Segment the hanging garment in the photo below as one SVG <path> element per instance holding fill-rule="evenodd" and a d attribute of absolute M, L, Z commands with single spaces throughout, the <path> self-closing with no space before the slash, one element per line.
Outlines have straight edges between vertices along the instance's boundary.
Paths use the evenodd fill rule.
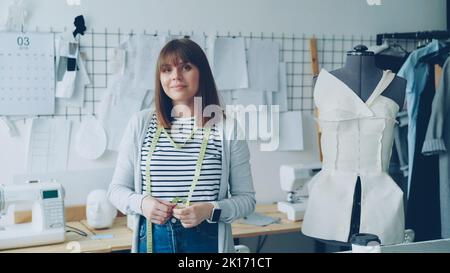
<path fill-rule="evenodd" d="M 406 192 L 407 188 L 407 182 L 408 178 L 407 173 L 407 134 L 403 134 L 403 130 L 407 132 L 407 128 L 401 128 L 396 126 L 394 129 L 394 141 L 396 149 L 393 149 L 388 171 L 389 174 L 403 191 Z M 408 58 L 409 53 L 395 43 L 391 45 L 386 43 L 378 47 L 373 47 L 371 51 L 375 51 L 375 62 L 377 67 L 384 70 L 389 70 L 395 73 L 397 73 Z"/>
<path fill-rule="evenodd" d="M 408 58 L 409 54 L 402 46 L 397 43 L 389 43 L 385 40 L 382 45 L 374 45 L 369 47 L 367 51 L 372 51 L 375 55 L 375 62 L 377 67 L 384 70 L 390 70 L 395 73 L 397 73 Z"/>
<path fill-rule="evenodd" d="M 360 225 L 359 232 L 377 234 L 384 245 L 399 243 L 403 242 L 404 224 L 403 193 L 390 176 L 386 173 L 392 149 L 395 118 L 399 108 L 398 103 L 381 95 L 396 75 L 390 71 L 384 71 L 383 76 L 367 101 L 363 101 L 346 85 L 342 81 L 323 69 L 318 77 L 314 92 L 314 100 L 320 114 L 319 121 L 322 132 L 321 140 L 323 156 L 323 167 L 321 172 L 314 176 L 309 185 L 309 200 L 303 223 L 302 230 L 305 235 L 321 239 L 348 242 L 350 234 L 353 200 L 356 182 L 360 178 L 361 186 Z"/>
<path fill-rule="evenodd" d="M 423 144 L 422 151 L 423 155 L 439 155 L 439 187 L 440 205 L 441 227 L 441 234 L 442 238 L 450 238 L 450 155 L 450 151 L 445 147 L 449 147 L 450 143 L 450 120 L 449 116 L 450 102 L 450 59 L 447 59 L 443 67 L 440 83 L 433 98 L 431 114 L 427 129 L 425 140 Z"/>
<path fill-rule="evenodd" d="M 406 61 L 409 54 L 405 53 L 404 54 L 403 56 L 394 55 L 390 55 L 387 51 L 385 53 L 384 51 L 379 54 L 375 55 L 375 62 L 377 67 L 384 70 L 390 70 L 395 73 L 397 73 L 405 62 Z"/>
<path fill-rule="evenodd" d="M 414 164 L 411 174 L 410 192 L 406 209 L 406 227 L 415 231 L 415 241 L 419 241 L 432 240 L 440 238 L 440 226 L 439 181 L 439 164 L 437 155 L 427 156 L 422 155 L 421 151 L 430 117 L 431 111 L 431 106 L 435 91 L 434 78 L 434 69 L 430 69 L 435 65 L 429 65 L 429 73 L 426 84 L 424 89 L 421 93 L 416 125 L 416 143 L 414 158 Z"/>
<path fill-rule="evenodd" d="M 409 164 L 408 173 L 408 188 L 407 195 L 409 199 L 409 192 L 411 181 L 412 170 L 414 167 L 415 139 L 416 141 L 416 126 L 418 110 L 418 104 L 419 106 L 421 92 L 424 90 L 429 71 L 428 64 L 419 61 L 421 58 L 432 55 L 445 45 L 441 43 L 437 40 L 433 40 L 431 43 L 424 47 L 416 50 L 412 52 L 398 73 L 398 76 L 402 77 L 407 80 L 406 93 L 406 99 L 408 115 L 408 166 Z"/>

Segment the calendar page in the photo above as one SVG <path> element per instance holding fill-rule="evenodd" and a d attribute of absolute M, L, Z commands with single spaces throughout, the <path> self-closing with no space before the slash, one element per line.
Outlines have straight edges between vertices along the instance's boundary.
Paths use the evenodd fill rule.
<path fill-rule="evenodd" d="M 37 115 L 54 114 L 55 108 L 55 78 L 54 55 L 54 33 L 26 33 L 4 32 L 0 34 L 0 115 Z"/>

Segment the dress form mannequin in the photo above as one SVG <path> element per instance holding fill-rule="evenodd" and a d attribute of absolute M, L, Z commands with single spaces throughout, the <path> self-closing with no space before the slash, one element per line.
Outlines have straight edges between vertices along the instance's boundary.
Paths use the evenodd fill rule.
<path fill-rule="evenodd" d="M 383 70 L 378 68 L 375 64 L 375 58 L 373 52 L 368 52 L 366 47 L 362 45 L 355 47 L 355 51 L 348 51 L 345 66 L 329 73 L 343 83 L 357 95 L 363 102 L 367 101 L 381 80 L 383 75 Z M 354 191 L 351 218 L 350 230 L 347 238 L 350 239 L 352 235 L 360 232 L 361 202 L 361 182 L 358 176 Z M 383 92 L 381 96 L 391 99 L 402 109 L 404 104 L 406 85 L 406 80 L 396 76 Z M 318 239 L 319 242 L 342 247 L 350 247 L 351 245 L 347 240 L 337 241 Z"/>
<path fill-rule="evenodd" d="M 367 101 L 380 80 L 384 71 L 375 66 L 375 57 L 373 52 L 367 51 L 367 47 L 363 45 L 355 46 L 355 50 L 347 52 L 347 58 L 344 67 L 330 72 L 332 74 L 343 82 L 359 96 L 363 101 Z M 406 84 L 406 80 L 400 77 L 395 77 L 395 78 L 383 93 L 382 95 L 395 101 L 399 105 L 400 109 L 403 107 L 405 95 Z"/>

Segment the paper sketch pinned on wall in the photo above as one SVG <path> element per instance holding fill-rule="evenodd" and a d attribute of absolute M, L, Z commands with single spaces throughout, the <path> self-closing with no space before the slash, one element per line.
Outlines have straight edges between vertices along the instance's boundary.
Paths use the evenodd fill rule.
<path fill-rule="evenodd" d="M 233 104 L 236 105 L 242 105 L 246 106 L 251 105 L 255 105 L 258 110 L 258 105 L 266 105 L 265 95 L 264 92 L 248 90 L 244 89 L 240 89 L 238 90 L 234 90 L 233 93 Z"/>
<path fill-rule="evenodd" d="M 196 43 L 206 52 L 206 39 L 204 34 L 200 35 L 192 34 L 194 35 L 189 35 L 189 39 L 195 42 Z"/>
<path fill-rule="evenodd" d="M 206 54 L 211 70 L 214 71 L 214 46 L 216 38 L 214 35 L 210 35 L 206 37 L 205 41 L 206 51 L 205 49 Z"/>
<path fill-rule="evenodd" d="M 154 93 L 156 93 L 152 90 L 148 90 L 143 100 L 141 107 L 141 109 L 155 109 L 154 100 Z"/>
<path fill-rule="evenodd" d="M 59 45 L 60 47 L 59 60 L 57 72 L 56 97 L 59 98 L 71 98 L 75 88 L 75 82 L 77 74 L 77 61 L 79 53 L 79 45 L 77 42 L 73 41 L 62 40 Z"/>
<path fill-rule="evenodd" d="M 119 51 L 121 50 L 125 50 L 125 63 L 122 69 L 115 70 L 113 75 L 111 77 L 111 84 L 108 88 L 110 92 L 119 94 L 122 93 L 130 92 L 130 90 L 147 90 L 154 90 L 155 86 L 155 82 L 156 64 L 160 51 L 165 44 L 168 36 L 133 35 L 118 47 Z M 118 54 L 116 60 L 120 68 L 120 63 L 124 60 L 122 52 Z"/>
<path fill-rule="evenodd" d="M 124 49 L 118 48 L 112 48 L 108 49 L 108 70 L 111 74 L 122 75 L 124 74 L 126 58 L 126 52 Z"/>
<path fill-rule="evenodd" d="M 0 115 L 43 115 L 54 114 L 55 107 L 54 86 L 55 78 L 54 55 L 54 38 L 52 33 L 40 33 L 2 32 L 0 35 L 0 65 Z"/>
<path fill-rule="evenodd" d="M 220 101 L 223 107 L 226 107 L 228 105 L 233 105 L 234 101 L 233 100 L 233 91 L 231 90 L 226 90 L 219 92 L 219 95 Z"/>
<path fill-rule="evenodd" d="M 279 110 L 280 112 L 284 112 L 288 111 L 287 88 L 286 67 L 286 63 L 280 63 L 279 66 L 279 85 L 278 92 L 274 92 L 272 93 L 273 97 L 273 105 L 279 105 Z"/>
<path fill-rule="evenodd" d="M 72 96 L 69 98 L 57 98 L 56 103 L 57 107 L 63 107 L 67 106 L 72 107 L 78 107 L 83 108 L 85 99 L 85 89 L 90 83 L 90 79 L 86 69 L 86 63 L 85 65 L 86 58 L 85 54 L 81 51 L 77 63 L 77 69 L 78 69 L 75 80 L 74 85 L 74 90 Z"/>
<path fill-rule="evenodd" d="M 217 87 L 220 90 L 230 90 L 248 88 L 248 79 L 247 64 L 245 52 L 245 42 L 243 38 L 217 38 L 214 43 L 214 47 L 213 52 L 214 56 L 213 65 L 213 71 Z"/>
<path fill-rule="evenodd" d="M 126 60 L 131 65 L 135 64 L 134 72 L 135 76 L 132 82 L 134 88 L 140 89 L 155 90 L 155 83 L 156 63 L 160 52 L 167 40 L 167 37 L 159 35 L 158 36 L 144 35 L 137 35 L 131 37 L 131 47 L 135 47 L 135 58 L 131 57 Z M 130 54 L 134 54 L 131 51 Z"/>
<path fill-rule="evenodd" d="M 43 173 L 53 171 L 63 171 L 67 169 L 68 155 L 70 141 L 71 121 L 64 119 L 50 119 L 36 118 L 32 120 L 28 148 L 27 173 Z"/>
<path fill-rule="evenodd" d="M 105 131 L 101 123 L 93 116 L 86 118 L 83 120 L 75 138 L 75 147 L 77 154 L 83 158 L 93 160 L 97 159 L 103 155 L 106 149 L 107 144 L 107 140 Z"/>
<path fill-rule="evenodd" d="M 264 93 L 265 101 L 268 106 L 270 106 L 274 104 L 273 102 L 273 98 L 275 93 L 279 93 L 278 92 L 266 91 L 264 92 L 262 93 Z"/>
<path fill-rule="evenodd" d="M 145 98 L 147 91 L 141 89 L 140 92 L 135 90 L 132 93 L 140 96 L 130 96 L 126 93 L 122 94 L 118 94 L 106 93 L 103 97 L 99 106 L 99 112 L 98 116 L 102 123 L 106 132 L 107 138 L 107 149 L 109 150 L 118 151 L 119 145 L 123 134 L 129 121 L 133 114 L 141 110 L 144 98 Z"/>
<path fill-rule="evenodd" d="M 14 0 L 8 9 L 8 15 L 6 20 L 5 29 L 5 30 L 10 31 L 23 31 L 28 13 L 26 7 L 26 6 L 23 0 Z"/>
<path fill-rule="evenodd" d="M 8 135 L 11 137 L 15 137 L 19 136 L 19 132 L 17 128 L 13 122 L 6 116 L 0 116 L 0 124 L 3 123 L 7 129 L 8 131 Z"/>
<path fill-rule="evenodd" d="M 279 46 L 277 42 L 266 40 L 251 39 L 249 43 L 247 54 L 248 58 L 249 89 L 256 91 L 278 91 L 278 74 L 279 52 Z"/>
<path fill-rule="evenodd" d="M 136 35 L 131 37 L 119 46 L 120 49 L 125 51 L 125 63 L 123 71 L 119 68 L 110 77 L 108 89 L 102 98 L 100 103 L 98 116 L 104 127 L 107 137 L 107 149 L 117 151 L 124 131 L 128 122 L 132 115 L 142 109 L 143 106 L 148 107 L 153 101 L 154 91 L 149 89 L 154 89 L 154 78 L 156 66 L 156 61 L 160 51 L 167 37 L 163 36 Z M 119 54 L 117 63 L 124 59 Z"/>
<path fill-rule="evenodd" d="M 279 135 L 280 133 L 279 146 L 277 151 L 301 151 L 304 149 L 303 132 L 303 128 L 302 115 L 301 111 L 293 111 L 287 112 L 280 113 L 280 120 Z"/>
<path fill-rule="evenodd" d="M 195 42 L 197 44 L 206 52 L 205 48 L 206 49 L 207 48 L 206 43 L 206 39 L 204 34 L 190 34 L 188 35 L 170 35 L 170 36 L 169 40 L 186 38 L 191 40 Z"/>

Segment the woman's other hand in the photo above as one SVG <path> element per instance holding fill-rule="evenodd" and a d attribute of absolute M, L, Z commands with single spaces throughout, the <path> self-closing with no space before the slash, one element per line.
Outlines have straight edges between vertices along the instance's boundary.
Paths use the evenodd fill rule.
<path fill-rule="evenodd" d="M 171 217 L 173 208 L 177 205 L 171 203 L 167 201 L 157 199 L 150 196 L 146 196 L 142 202 L 142 209 L 144 217 L 149 220 L 153 223 L 160 225 L 165 224 Z"/>

